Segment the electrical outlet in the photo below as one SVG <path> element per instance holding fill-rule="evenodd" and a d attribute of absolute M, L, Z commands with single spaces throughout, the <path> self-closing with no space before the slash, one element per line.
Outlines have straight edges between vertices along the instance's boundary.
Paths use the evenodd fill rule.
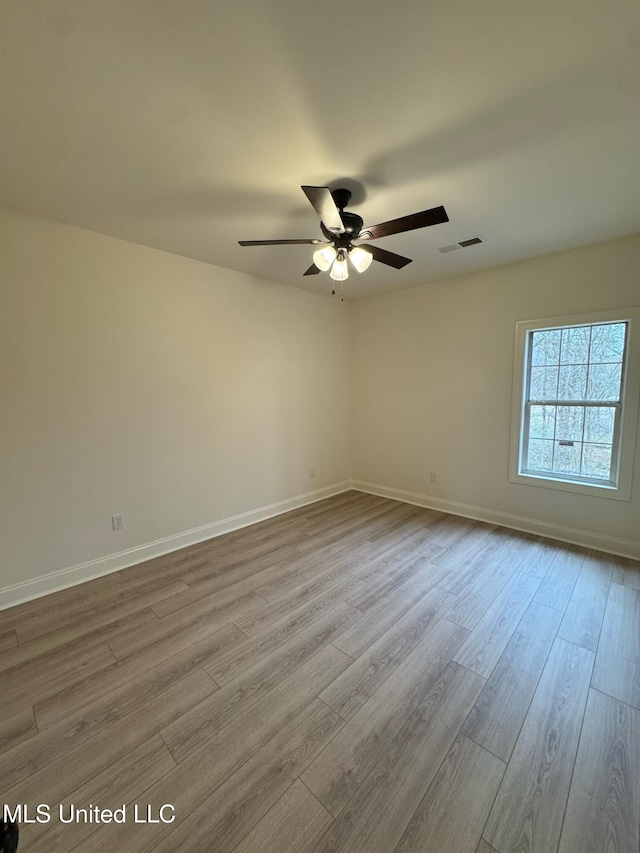
<path fill-rule="evenodd" d="M 124 518 L 122 514 L 112 515 L 112 527 L 113 531 L 121 530 L 124 529 Z"/>
<path fill-rule="evenodd" d="M 438 476 L 436 472 L 431 472 L 430 475 L 430 482 L 433 483 L 438 483 Z"/>
<path fill-rule="evenodd" d="M 315 478 L 316 476 L 316 469 L 315 467 L 311 467 L 310 470 L 309 474 L 310 478 Z"/>

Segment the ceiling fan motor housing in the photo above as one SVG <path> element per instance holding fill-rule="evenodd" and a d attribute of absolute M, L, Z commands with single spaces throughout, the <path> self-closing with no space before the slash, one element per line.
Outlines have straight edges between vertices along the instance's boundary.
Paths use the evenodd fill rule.
<path fill-rule="evenodd" d="M 335 203 L 339 210 L 344 228 L 344 233 L 338 234 L 326 228 L 323 222 L 321 222 L 321 228 L 326 238 L 334 243 L 337 248 L 349 248 L 351 239 L 358 237 L 362 230 L 363 226 L 363 219 L 359 215 L 343 209 L 349 202 L 352 194 L 350 190 L 338 188 L 331 193 Z"/>

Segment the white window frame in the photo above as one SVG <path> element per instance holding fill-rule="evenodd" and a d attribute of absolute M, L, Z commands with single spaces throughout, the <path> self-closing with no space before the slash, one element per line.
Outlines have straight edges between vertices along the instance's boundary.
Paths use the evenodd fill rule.
<path fill-rule="evenodd" d="M 510 463 L 509 480 L 514 483 L 524 484 L 599 497 L 630 501 L 635 447 L 640 383 L 640 307 L 612 311 L 521 321 L 516 324 L 516 335 Z M 527 421 L 528 353 L 527 349 L 531 331 L 585 325 L 613 323 L 625 321 L 628 325 L 626 347 L 623 365 L 620 401 L 622 409 L 612 457 L 612 467 L 617 465 L 617 475 L 614 482 L 582 481 L 572 480 L 565 475 L 557 476 L 548 473 L 524 472 L 522 468 L 523 439 Z"/>

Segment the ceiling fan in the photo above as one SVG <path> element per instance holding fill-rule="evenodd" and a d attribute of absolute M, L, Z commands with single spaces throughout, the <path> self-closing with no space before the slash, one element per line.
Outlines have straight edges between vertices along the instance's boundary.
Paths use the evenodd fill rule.
<path fill-rule="evenodd" d="M 374 260 L 399 270 L 410 263 L 411 259 L 375 246 L 354 245 L 353 240 L 373 240 L 390 235 L 448 222 L 449 218 L 443 205 L 372 226 L 363 227 L 363 219 L 358 214 L 345 210 L 351 198 L 351 191 L 343 188 L 331 190 L 327 187 L 301 186 L 304 192 L 320 218 L 320 226 L 327 242 L 317 239 L 292 239 L 249 241 L 239 241 L 240 246 L 287 245 L 302 244 L 321 245 L 314 253 L 312 264 L 303 275 L 314 275 L 328 270 L 333 281 L 344 281 L 349 277 L 347 258 L 358 272 L 364 272 Z"/>

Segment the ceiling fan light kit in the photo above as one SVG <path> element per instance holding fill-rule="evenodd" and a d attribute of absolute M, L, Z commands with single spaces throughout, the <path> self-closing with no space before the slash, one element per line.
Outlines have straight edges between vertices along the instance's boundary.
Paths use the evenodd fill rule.
<path fill-rule="evenodd" d="M 344 249 L 338 249 L 337 257 L 332 266 L 330 272 L 330 277 L 335 281 L 345 281 L 349 276 L 347 260 Z"/>
<path fill-rule="evenodd" d="M 349 253 L 349 258 L 357 272 L 361 273 L 367 270 L 373 261 L 373 254 L 368 250 L 359 246 L 353 246 Z"/>
<path fill-rule="evenodd" d="M 328 271 L 336 259 L 337 253 L 333 245 L 329 244 L 315 251 L 313 255 L 313 262 L 320 271 Z"/>
<path fill-rule="evenodd" d="M 363 273 L 373 261 L 373 256 L 371 252 L 358 246 L 353 246 L 348 250 L 341 248 L 337 251 L 331 243 L 315 251 L 313 257 L 314 265 L 322 272 L 330 271 L 330 277 L 335 280 L 342 281 L 348 279 L 348 270 L 345 253 L 348 252 L 348 257 L 357 273 Z"/>
<path fill-rule="evenodd" d="M 352 243 L 354 239 L 373 240 L 394 234 L 401 233 L 448 222 L 449 218 L 443 206 L 433 208 L 372 226 L 363 227 L 363 219 L 359 215 L 345 209 L 351 199 L 351 191 L 341 188 L 332 191 L 327 187 L 301 186 L 320 219 L 320 227 L 328 243 L 314 251 L 312 264 L 303 275 L 312 275 L 328 271 L 332 280 L 343 282 L 349 277 L 348 259 L 359 274 L 366 271 L 374 260 L 399 270 L 410 263 L 410 259 L 375 246 L 367 247 Z M 292 239 L 286 240 L 238 241 L 241 246 L 254 246 L 300 244 L 319 245 L 319 239 Z"/>

